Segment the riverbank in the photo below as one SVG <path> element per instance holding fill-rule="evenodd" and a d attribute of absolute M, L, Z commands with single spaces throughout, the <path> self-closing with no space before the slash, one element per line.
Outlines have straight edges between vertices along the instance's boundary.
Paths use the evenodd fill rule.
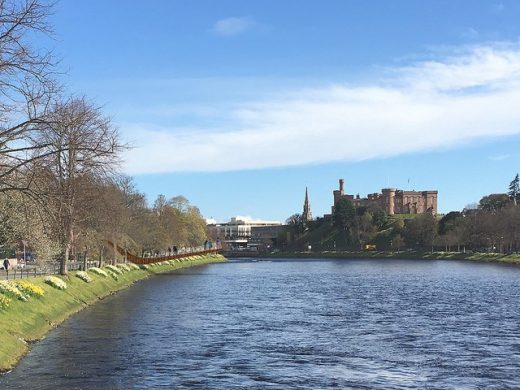
<path fill-rule="evenodd" d="M 31 344 L 41 339 L 51 330 L 75 313 L 98 301 L 127 287 L 138 281 L 156 274 L 167 272 L 182 268 L 206 264 L 226 261 L 222 255 L 207 255 L 203 256 L 192 256 L 177 260 L 172 260 L 140 267 L 135 266 L 105 267 L 98 269 L 90 269 L 85 273 L 71 271 L 67 277 L 54 277 L 66 283 L 66 289 L 60 289 L 45 282 L 46 277 L 41 277 L 26 279 L 29 283 L 13 291 L 0 292 L 0 372 L 6 372 L 13 368 L 22 357 L 28 353 Z M 85 274 L 91 281 L 87 282 L 79 277 Z M 22 296 L 17 295 L 21 292 Z M 8 285 L 12 286 L 13 282 Z"/>
<path fill-rule="evenodd" d="M 513 264 L 520 264 L 520 254 L 481 253 L 441 252 L 405 251 L 348 251 L 325 251 L 321 252 L 281 252 L 265 255 L 261 257 L 274 258 L 331 258 L 354 259 L 382 259 L 387 258 L 391 259 L 432 260 L 466 260 L 482 262 L 495 262 Z"/>

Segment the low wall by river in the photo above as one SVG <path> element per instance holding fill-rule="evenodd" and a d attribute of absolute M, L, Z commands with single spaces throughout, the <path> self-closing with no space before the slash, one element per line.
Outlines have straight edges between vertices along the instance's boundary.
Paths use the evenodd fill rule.
<path fill-rule="evenodd" d="M 403 251 L 323 251 L 281 252 L 265 254 L 258 254 L 252 257 L 276 258 L 327 258 L 350 259 L 399 259 L 422 260 L 465 260 L 481 262 L 495 262 L 513 264 L 520 264 L 520 254 L 485 253 L 475 252 L 438 252 L 407 250 Z M 234 256 L 224 253 L 229 258 Z M 245 255 L 237 257 L 251 257 Z"/>

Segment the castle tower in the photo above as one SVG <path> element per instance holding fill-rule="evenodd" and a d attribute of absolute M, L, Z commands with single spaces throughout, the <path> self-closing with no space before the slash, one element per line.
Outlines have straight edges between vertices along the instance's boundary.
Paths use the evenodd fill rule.
<path fill-rule="evenodd" d="M 393 215 L 396 213 L 395 206 L 395 200 L 396 190 L 392 188 L 385 188 L 387 189 L 382 189 L 383 201 L 383 205 L 382 205 L 387 215 Z"/>
<path fill-rule="evenodd" d="M 312 213 L 310 207 L 310 205 L 308 195 L 308 191 L 306 186 L 305 196 L 305 200 L 304 202 L 302 218 L 304 222 L 311 221 L 312 221 Z"/>
<path fill-rule="evenodd" d="M 335 190 L 333 191 L 334 203 L 334 207 L 336 204 L 343 195 L 345 194 L 344 189 L 344 181 L 343 179 L 339 179 L 339 190 Z M 333 210 L 332 212 L 334 212 Z"/>

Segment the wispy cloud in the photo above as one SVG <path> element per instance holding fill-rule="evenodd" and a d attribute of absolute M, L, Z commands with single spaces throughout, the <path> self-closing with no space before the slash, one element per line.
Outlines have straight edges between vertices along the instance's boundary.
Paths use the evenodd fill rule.
<path fill-rule="evenodd" d="M 478 38 L 479 37 L 479 33 L 475 28 L 471 27 L 461 30 L 460 34 L 459 34 L 461 38 L 472 40 L 474 40 Z"/>
<path fill-rule="evenodd" d="M 508 154 L 503 154 L 499 155 L 489 156 L 488 159 L 494 161 L 502 161 L 510 158 L 510 155 Z"/>
<path fill-rule="evenodd" d="M 231 17 L 219 20 L 214 24 L 212 30 L 213 33 L 219 36 L 226 36 L 226 37 L 238 35 L 243 33 L 253 28 L 256 24 L 251 18 L 247 17 Z"/>
<path fill-rule="evenodd" d="M 520 134 L 520 111 L 517 104 L 520 99 L 520 46 L 516 44 L 496 44 L 469 48 L 439 59 L 415 63 L 409 66 L 391 69 L 391 77 L 362 86 L 332 85 L 305 90 L 287 91 L 274 99 L 241 103 L 238 109 L 226 114 L 226 127 L 184 128 L 154 128 L 140 123 L 122 127 L 136 136 L 140 147 L 128 152 L 126 170 L 132 174 L 139 174 L 178 171 L 223 171 L 312 164 L 336 161 L 355 161 L 393 156 L 427 150 L 440 150 L 480 139 Z"/>

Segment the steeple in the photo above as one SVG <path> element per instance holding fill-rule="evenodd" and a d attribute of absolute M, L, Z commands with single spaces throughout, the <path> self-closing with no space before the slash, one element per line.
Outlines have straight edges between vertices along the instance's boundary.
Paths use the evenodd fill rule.
<path fill-rule="evenodd" d="M 305 196 L 305 200 L 304 202 L 302 218 L 304 222 L 311 221 L 312 221 L 312 212 L 311 212 L 309 200 L 308 195 L 308 190 L 306 186 Z"/>

